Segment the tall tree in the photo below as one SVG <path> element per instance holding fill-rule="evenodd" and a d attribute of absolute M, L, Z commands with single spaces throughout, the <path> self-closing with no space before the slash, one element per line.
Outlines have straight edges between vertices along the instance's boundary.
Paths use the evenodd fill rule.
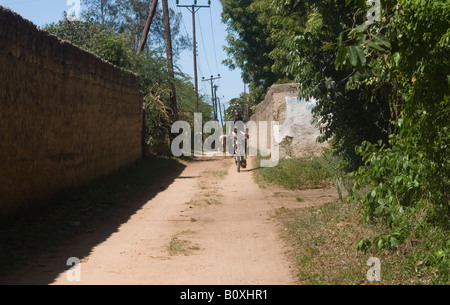
<path fill-rule="evenodd" d="M 143 49 L 144 48 L 148 38 L 148 34 L 155 14 L 158 2 L 157 0 L 153 0 L 152 3 L 148 17 L 142 35 L 139 46 L 137 50 L 137 54 L 141 53 Z"/>
<path fill-rule="evenodd" d="M 82 0 L 82 4 L 87 8 L 82 14 L 84 19 L 91 20 L 95 22 L 100 24 L 106 28 L 112 28 L 116 22 L 116 18 L 118 18 L 119 8 L 117 5 L 115 0 Z"/>
<path fill-rule="evenodd" d="M 165 37 L 166 51 L 166 55 L 168 68 L 168 72 L 169 82 L 171 107 L 172 111 L 173 121 L 178 121 L 178 114 L 176 94 L 175 86 L 174 81 L 174 77 L 172 47 L 172 41 L 169 12 L 167 0 L 162 0 L 163 11 L 164 27 Z"/>
<path fill-rule="evenodd" d="M 270 69 L 274 62 L 269 55 L 275 46 L 267 39 L 269 36 L 267 24 L 262 23 L 258 15 L 260 13 L 253 3 L 253 0 L 243 0 L 239 1 L 227 0 L 221 0 L 223 8 L 222 19 L 227 25 L 228 34 L 226 40 L 228 45 L 224 48 L 230 57 L 223 62 L 231 69 L 238 67 L 242 70 L 242 76 L 244 83 L 250 84 L 251 91 L 253 91 L 256 99 L 260 100 L 265 95 L 265 90 L 278 80 L 280 77 Z"/>
<path fill-rule="evenodd" d="M 143 31 L 151 8 L 149 0 L 82 0 L 86 8 L 83 14 L 85 20 L 91 20 L 100 24 L 103 19 L 103 24 L 106 29 L 110 29 L 117 33 L 123 33 L 129 36 L 136 51 L 139 46 Z M 156 9 L 150 30 L 150 34 L 146 40 L 147 47 L 160 53 L 163 54 L 165 49 L 164 27 L 162 10 L 161 7 L 156 7 Z M 190 38 L 181 34 L 181 25 L 182 17 L 181 13 L 177 14 L 172 10 L 169 10 L 171 31 L 172 31 L 174 56 L 176 60 L 180 52 L 184 49 L 191 47 Z"/>
<path fill-rule="evenodd" d="M 355 169 L 362 164 L 361 157 L 356 154 L 355 146 L 361 145 L 363 141 L 376 142 L 380 140 L 387 144 L 389 132 L 392 130 L 391 111 L 386 93 L 389 89 L 389 85 L 368 88 L 358 87 L 352 87 L 348 81 L 357 72 L 362 70 L 358 57 L 363 61 L 366 56 L 351 53 L 345 64 L 337 69 L 335 65 L 337 57 L 341 56 L 335 47 L 343 38 L 341 32 L 358 24 L 364 24 L 365 16 L 354 5 L 365 5 L 364 1 L 341 1 L 325 1 L 319 2 L 311 0 L 300 1 L 289 0 L 277 5 L 279 9 L 285 13 L 297 13 L 298 9 L 306 17 L 303 21 L 303 30 L 288 42 L 290 64 L 286 69 L 296 77 L 296 81 L 300 83 L 300 97 L 307 98 L 313 96 L 319 101 L 313 111 L 317 123 L 320 123 L 321 132 L 320 141 L 331 141 L 336 151 L 344 157 L 348 164 L 348 169 Z"/>

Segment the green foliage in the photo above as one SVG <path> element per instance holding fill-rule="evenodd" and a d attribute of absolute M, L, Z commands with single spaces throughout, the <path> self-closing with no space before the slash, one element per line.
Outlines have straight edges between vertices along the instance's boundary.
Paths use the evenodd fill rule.
<path fill-rule="evenodd" d="M 119 67 L 128 68 L 132 68 L 135 58 L 133 50 L 130 45 L 128 37 L 124 34 L 116 34 L 110 31 L 105 31 L 98 33 L 95 37 L 95 42 L 92 46 L 90 50 L 91 51 L 103 59 L 108 61 L 113 64 Z"/>
<path fill-rule="evenodd" d="M 244 119 L 247 120 L 253 115 L 253 109 L 249 108 L 249 113 L 247 118 L 244 117 L 245 111 L 245 107 L 246 103 L 249 103 L 249 95 L 247 94 L 242 93 L 239 98 L 235 98 L 230 100 L 229 102 L 229 106 L 225 111 L 226 119 L 229 120 L 233 118 L 235 113 L 235 112 L 239 112 Z"/>
<path fill-rule="evenodd" d="M 43 29 L 63 40 L 69 41 L 74 44 L 88 50 L 93 47 L 95 43 L 93 37 L 98 34 L 104 31 L 105 29 L 102 25 L 97 23 L 91 22 L 79 21 L 77 20 L 71 21 L 65 17 L 64 19 L 57 22 L 58 23 L 47 24 Z"/>
<path fill-rule="evenodd" d="M 326 186 L 336 181 L 335 178 L 340 177 L 340 170 L 330 163 L 331 155 L 325 156 L 323 155 L 319 157 L 309 157 L 297 158 L 281 159 L 275 167 L 260 168 L 257 173 L 263 181 L 270 183 L 279 185 L 291 189 L 302 189 L 322 187 Z"/>
<path fill-rule="evenodd" d="M 428 246 L 434 254 L 429 259 L 422 257 L 431 267 L 440 270 L 436 275 L 439 279 L 448 279 L 449 251 L 446 242 L 449 238 L 450 212 L 449 176 L 450 164 L 448 153 L 450 142 L 449 130 L 450 38 L 450 2 L 442 0 L 431 1 L 411 0 L 381 0 L 381 19 L 366 23 L 367 8 L 366 1 L 314 1 L 285 0 L 274 3 L 277 13 L 296 17 L 300 24 L 294 32 L 293 38 L 287 39 L 284 45 L 288 51 L 286 72 L 294 76 L 301 85 L 300 96 L 306 98 L 314 95 L 319 104 L 312 110 L 321 129 L 321 140 L 328 140 L 337 153 L 342 156 L 348 165 L 347 169 L 354 170 L 353 199 L 362 204 L 365 221 L 380 221 L 388 226 L 385 233 L 359 241 L 358 249 L 366 249 L 374 247 L 379 250 L 396 248 L 401 244 L 418 237 L 426 239 L 435 230 L 443 233 L 430 239 Z"/>
<path fill-rule="evenodd" d="M 137 48 L 150 10 L 150 2 L 147 0 L 81 0 L 85 8 L 82 14 L 84 20 L 93 22 L 100 25 L 104 28 L 112 31 L 116 33 L 121 33 L 127 35 L 133 48 Z M 164 29 L 163 22 L 162 9 L 158 6 L 150 30 L 150 34 L 145 48 L 159 54 L 159 56 L 163 56 L 165 49 Z M 177 14 L 172 10 L 169 10 L 174 57 L 177 58 L 179 53 L 185 49 L 190 48 L 191 44 L 189 38 L 181 34 L 181 22 L 182 18 L 181 13 Z"/>
<path fill-rule="evenodd" d="M 339 200 L 343 200 L 343 191 L 345 190 L 350 193 L 351 185 L 351 180 L 349 174 L 345 170 L 347 165 L 343 158 L 331 149 L 329 148 L 323 149 L 323 153 L 318 160 L 321 165 L 322 169 L 325 173 L 328 178 L 332 180 L 335 186 L 338 193 Z"/>
<path fill-rule="evenodd" d="M 304 12 L 304 29 L 288 42 L 290 64 L 286 68 L 289 73 L 293 74 L 301 85 L 300 96 L 306 98 L 313 96 L 319 101 L 313 111 L 315 122 L 319 123 L 321 132 L 320 141 L 330 141 L 337 153 L 343 157 L 347 164 L 347 170 L 356 169 L 361 163 L 361 158 L 355 154 L 354 147 L 361 144 L 365 140 L 373 142 L 380 140 L 387 142 L 387 136 L 390 129 L 390 110 L 388 102 L 383 93 L 384 87 L 368 88 L 354 88 L 348 85 L 354 74 L 358 72 L 357 68 L 366 60 L 362 50 L 359 46 L 349 46 L 338 48 L 347 38 L 344 34 L 353 24 L 362 22 L 362 16 L 354 14 L 354 7 L 345 5 L 344 1 L 325 1 L 318 3 L 314 1 L 302 1 Z M 293 0 L 278 4 L 280 9 L 289 10 L 296 7 Z M 341 60 L 347 64 L 335 65 Z"/>
<path fill-rule="evenodd" d="M 395 131 L 390 136 L 389 145 L 364 143 L 358 150 L 366 164 L 355 173 L 354 190 L 354 199 L 363 202 L 366 220 L 381 219 L 389 225 L 391 232 L 376 237 L 371 240 L 363 240 L 357 245 L 361 249 L 366 249 L 374 245 L 379 249 L 396 247 L 413 235 L 426 235 L 437 227 L 442 232 L 441 239 L 434 240 L 433 248 L 434 254 L 423 259 L 435 268 L 448 271 L 437 273 L 438 277 L 448 279 L 449 253 L 448 243 L 450 224 L 450 195 L 449 191 L 450 163 L 448 152 L 450 145 L 450 137 L 448 128 L 449 116 L 449 75 L 450 67 L 448 38 L 450 34 L 450 4 L 446 1 L 431 1 L 405 0 L 399 2 L 394 11 L 387 11 L 385 33 L 379 41 L 380 48 L 373 48 L 369 64 L 376 64 L 372 71 L 387 71 L 383 74 L 390 78 L 401 95 L 399 100 L 391 100 L 390 103 L 401 109 Z M 373 30 L 369 28 L 360 36 L 369 37 Z M 383 37 L 389 37 L 389 44 L 384 41 Z M 356 85 L 369 79 L 355 81 Z M 372 78 L 375 83 L 379 83 L 380 79 Z M 380 60 L 380 51 L 383 55 Z"/>
<path fill-rule="evenodd" d="M 287 50 L 283 43 L 291 36 L 298 26 L 295 16 L 284 15 L 277 12 L 271 0 L 247 0 L 241 1 L 221 0 L 223 8 L 222 19 L 227 26 L 228 34 L 226 38 L 228 44 L 224 48 L 229 57 L 223 62 L 231 69 L 238 67 L 242 70 L 242 78 L 250 87 L 250 92 L 248 100 L 250 107 L 257 105 L 263 98 L 270 86 L 280 81 L 287 82 L 294 80 L 291 76 L 285 72 L 284 68 L 287 64 Z"/>
<path fill-rule="evenodd" d="M 70 21 L 66 18 L 56 23 L 48 25 L 44 29 L 62 39 L 70 41 L 121 68 L 136 73 L 140 75 L 140 88 L 146 97 L 144 123 L 145 121 L 144 140 L 147 145 L 146 150 L 150 154 L 165 155 L 170 154 L 171 112 L 168 106 L 170 102 L 169 95 L 169 83 L 166 59 L 157 52 L 146 48 L 137 56 L 133 40 L 127 33 L 116 33 L 112 28 L 108 28 L 104 25 L 94 22 L 92 18 L 86 21 Z M 196 110 L 195 106 L 197 101 L 194 90 L 189 78 L 181 72 L 177 72 L 175 82 L 179 112 L 179 119 L 193 124 L 193 115 Z M 207 122 L 210 118 L 211 109 L 200 96 L 199 102 L 199 110 L 203 115 L 203 120 Z"/>

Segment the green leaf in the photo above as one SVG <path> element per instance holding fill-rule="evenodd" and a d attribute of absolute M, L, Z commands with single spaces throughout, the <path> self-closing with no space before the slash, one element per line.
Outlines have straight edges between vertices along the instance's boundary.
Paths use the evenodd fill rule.
<path fill-rule="evenodd" d="M 384 240 L 381 238 L 380 238 L 377 243 L 377 246 L 378 250 L 382 250 L 384 247 Z"/>
<path fill-rule="evenodd" d="M 368 28 L 369 24 L 364 23 L 364 24 L 358 26 L 354 28 L 350 31 L 349 36 L 351 36 L 356 33 L 359 33 L 364 31 Z"/>
<path fill-rule="evenodd" d="M 361 64 L 361 66 L 365 66 L 366 62 L 365 55 L 363 51 L 362 47 L 358 47 L 360 46 L 356 47 L 355 47 L 359 61 Z"/>
<path fill-rule="evenodd" d="M 366 45 L 371 48 L 379 51 L 384 51 L 384 48 L 383 48 L 378 44 L 372 41 L 368 41 Z"/>
<path fill-rule="evenodd" d="M 378 34 L 378 35 L 374 37 L 374 41 L 387 47 L 387 48 L 391 48 L 391 44 L 388 38 L 382 34 Z"/>
<path fill-rule="evenodd" d="M 390 241 L 390 246 L 393 248 L 397 248 L 399 244 L 399 242 L 397 238 L 395 237 L 390 237 L 389 243 Z"/>
<path fill-rule="evenodd" d="M 342 68 L 343 65 L 345 60 L 347 51 L 345 47 L 339 47 L 336 55 L 335 64 L 336 69 L 338 69 Z"/>
<path fill-rule="evenodd" d="M 384 206 L 381 205 L 377 207 L 374 212 L 375 215 L 380 215 L 382 214 L 384 210 Z"/>
<path fill-rule="evenodd" d="M 347 58 L 348 58 L 350 63 L 352 66 L 356 66 L 358 62 L 358 56 L 357 51 L 355 46 L 350 46 L 348 47 L 347 48 Z"/>
<path fill-rule="evenodd" d="M 394 53 L 393 57 L 395 65 L 398 66 L 399 66 L 399 64 L 401 57 L 399 52 L 395 52 L 397 53 Z"/>
<path fill-rule="evenodd" d="M 326 43 L 328 44 L 324 44 L 321 49 L 327 50 L 331 50 L 336 48 L 336 45 L 332 43 Z"/>
<path fill-rule="evenodd" d="M 372 246 L 372 242 L 368 239 L 363 239 L 359 241 L 356 246 L 357 251 L 367 251 Z"/>

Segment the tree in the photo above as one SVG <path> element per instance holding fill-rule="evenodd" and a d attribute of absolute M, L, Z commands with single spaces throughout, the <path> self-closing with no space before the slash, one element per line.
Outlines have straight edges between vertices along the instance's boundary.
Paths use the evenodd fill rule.
<path fill-rule="evenodd" d="M 235 1 L 229 0 L 222 0 L 223 11 L 222 16 L 223 22 L 227 24 L 227 28 L 228 34 L 226 38 L 228 45 L 224 48 L 230 57 L 223 62 L 231 69 L 238 67 L 242 70 L 242 77 L 245 83 L 250 84 L 250 102 L 257 104 L 261 101 L 269 87 L 284 77 L 272 69 L 275 61 L 269 55 L 277 45 L 267 37 L 270 37 L 270 28 L 266 17 L 271 15 L 268 11 L 263 14 L 263 8 L 270 8 L 270 0 L 260 0 L 256 1 L 248 0 Z"/>
<path fill-rule="evenodd" d="M 104 27 L 100 24 L 92 21 L 80 21 L 76 20 L 72 21 L 65 16 L 65 18 L 56 23 L 48 24 L 43 29 L 63 40 L 66 40 L 85 49 L 89 49 L 94 46 L 94 42 L 93 37 L 100 33 L 104 31 Z"/>
<path fill-rule="evenodd" d="M 226 116 L 226 120 L 231 120 L 229 119 L 233 118 L 235 113 L 238 112 L 243 116 L 244 116 L 245 110 L 245 106 L 247 95 L 248 94 L 241 93 L 239 98 L 234 98 L 229 101 L 229 106 L 225 111 Z M 248 120 L 250 118 L 248 117 L 244 119 Z M 251 116 L 251 113 L 248 115 Z"/>
<path fill-rule="evenodd" d="M 157 154 L 170 154 L 169 138 L 172 121 L 170 109 L 170 84 L 174 85 L 178 93 L 177 100 L 180 106 L 179 111 L 179 119 L 193 123 L 193 111 L 197 99 L 192 85 L 188 77 L 180 71 L 174 72 L 174 78 L 169 80 L 167 61 L 161 54 L 146 48 L 138 55 L 135 52 L 132 40 L 126 33 L 116 33 L 111 29 L 107 29 L 99 23 L 93 22 L 92 19 L 85 21 L 71 21 L 66 18 L 56 23 L 47 25 L 44 29 L 62 39 L 67 40 L 89 51 L 121 68 L 140 74 L 140 88 L 145 96 L 146 103 L 144 136 L 147 144 L 146 152 Z M 211 119 L 209 105 L 200 99 L 199 108 L 203 114 L 204 122 Z"/>
<path fill-rule="evenodd" d="M 129 36 L 134 49 L 138 48 L 140 41 L 150 9 L 150 1 L 146 0 L 83 0 L 86 9 L 83 14 L 84 20 L 90 20 L 96 23 L 102 24 L 106 29 L 110 29 L 117 33 L 123 33 Z M 162 8 L 157 7 L 155 14 L 147 41 L 147 47 L 162 54 L 165 52 L 164 30 Z M 171 29 L 173 40 L 173 48 L 176 60 L 179 53 L 183 50 L 192 46 L 189 37 L 181 35 L 181 13 L 177 14 L 172 10 L 170 10 Z"/>
<path fill-rule="evenodd" d="M 388 143 L 388 134 L 392 127 L 389 103 L 384 91 L 388 90 L 386 86 L 373 87 L 367 90 L 350 86 L 348 81 L 355 73 L 359 67 L 350 65 L 346 65 L 336 69 L 335 65 L 336 59 L 340 54 L 334 46 L 344 39 L 340 33 L 356 24 L 363 23 L 363 14 L 355 14 L 357 4 L 365 5 L 365 1 L 355 1 L 356 4 L 351 4 L 347 1 L 299 1 L 291 0 L 277 4 L 278 10 L 288 14 L 301 14 L 301 31 L 292 39 L 287 42 L 289 50 L 287 71 L 295 76 L 295 80 L 300 83 L 300 97 L 305 98 L 314 97 L 319 101 L 313 111 L 316 123 L 320 123 L 321 132 L 320 141 L 331 141 L 336 153 L 341 155 L 347 163 L 347 170 L 355 169 L 362 164 L 361 157 L 355 153 L 355 146 L 361 145 L 364 140 L 375 142 L 381 140 Z M 355 58 L 351 57 L 353 63 Z"/>
<path fill-rule="evenodd" d="M 113 28 L 114 24 L 119 12 L 119 7 L 116 5 L 115 0 L 82 0 L 82 4 L 87 8 L 82 14 L 85 20 L 92 20 L 93 22 L 101 24 L 104 28 Z"/>
<path fill-rule="evenodd" d="M 365 244 L 373 244 L 381 248 L 395 247 L 398 243 L 408 238 L 412 232 L 418 233 L 426 223 L 432 223 L 444 232 L 448 233 L 450 220 L 450 160 L 448 156 L 450 141 L 448 126 L 450 119 L 449 75 L 450 67 L 449 48 L 450 36 L 450 4 L 446 1 L 434 1 L 402 0 L 404 1 L 385 1 L 384 18 L 377 24 L 358 29 L 354 40 L 349 41 L 347 46 L 342 44 L 341 48 L 349 48 L 367 39 L 380 45 L 375 45 L 365 65 L 369 73 L 360 77 L 353 81 L 355 85 L 367 83 L 375 86 L 388 82 L 394 84 L 386 94 L 392 106 L 399 109 L 397 116 L 393 117 L 396 127 L 390 136 L 389 145 L 366 142 L 359 150 L 365 161 L 365 166 L 358 170 L 354 185 L 355 199 L 364 202 L 367 219 L 378 218 L 384 219 L 391 226 L 391 233 Z M 425 215 L 420 222 L 410 222 L 409 217 L 418 213 Z M 442 245 L 442 251 L 450 252 L 448 246 Z"/>

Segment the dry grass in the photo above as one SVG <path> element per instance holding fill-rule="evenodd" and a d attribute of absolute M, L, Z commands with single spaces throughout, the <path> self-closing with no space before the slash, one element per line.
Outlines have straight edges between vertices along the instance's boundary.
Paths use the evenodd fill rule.
<path fill-rule="evenodd" d="M 181 239 L 180 236 L 182 235 L 186 235 L 195 234 L 195 232 L 190 230 L 186 230 L 178 233 L 174 235 L 171 239 L 167 248 L 170 255 L 173 256 L 177 255 L 181 255 L 181 254 L 186 256 L 192 253 L 193 250 L 199 250 L 201 249 L 199 245 L 197 244 L 192 244 L 192 242 L 186 239 Z"/>
<path fill-rule="evenodd" d="M 415 244 L 405 243 L 395 250 L 378 252 L 377 251 L 361 252 L 356 250 L 356 244 L 360 239 L 378 235 L 386 229 L 383 225 L 374 223 L 370 224 L 360 222 L 361 216 L 359 209 L 354 203 L 335 201 L 321 206 L 291 210 L 292 209 L 281 208 L 276 211 L 275 217 L 284 224 L 283 236 L 293 249 L 292 258 L 296 263 L 298 280 L 303 284 L 349 285 L 366 284 L 387 284 L 391 285 L 404 284 L 428 284 L 433 283 L 433 277 L 436 271 L 430 270 L 426 272 L 420 270 L 421 262 L 416 260 L 416 253 L 423 251 L 427 241 L 416 240 Z M 381 282 L 371 282 L 367 280 L 367 273 L 371 267 L 366 264 L 370 257 L 377 257 L 381 263 Z"/>

